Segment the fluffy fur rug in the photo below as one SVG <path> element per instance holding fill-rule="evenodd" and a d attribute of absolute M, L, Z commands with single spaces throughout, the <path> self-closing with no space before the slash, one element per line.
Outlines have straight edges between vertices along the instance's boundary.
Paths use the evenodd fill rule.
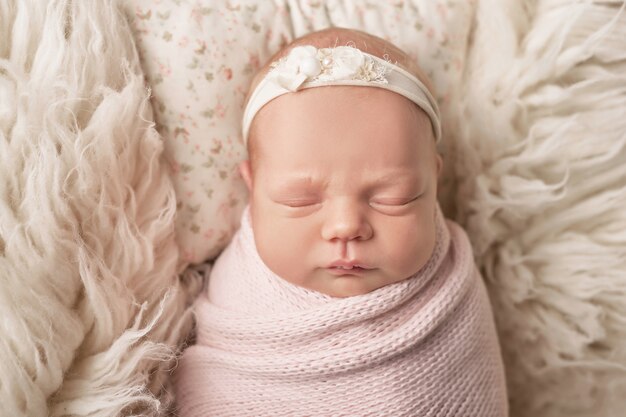
<path fill-rule="evenodd" d="M 622 416 L 626 407 L 626 162 L 626 15 L 624 1 L 480 0 L 478 6 L 463 90 L 458 91 L 458 114 L 449 115 L 450 149 L 456 185 L 453 199 L 459 221 L 465 225 L 473 241 L 476 257 L 488 284 L 498 324 L 507 368 L 512 417 L 592 416 L 597 417 Z"/>
<path fill-rule="evenodd" d="M 173 232 L 176 198 L 161 159 L 162 144 L 153 127 L 150 109 L 132 38 L 117 1 L 76 1 L 0 0 L 0 375 L 0 416 L 151 416 L 164 414 L 172 400 L 167 379 L 173 356 L 191 327 L 186 305 L 199 286 L 199 275 L 191 270 L 177 280 L 178 253 Z M 604 417 L 622 415 L 626 405 L 626 121 L 626 17 L 622 0 L 478 0 L 464 83 L 445 116 L 448 187 L 445 194 L 445 211 L 467 227 L 494 306 L 507 370 L 512 417 L 546 417 L 567 416 Z"/>
<path fill-rule="evenodd" d="M 174 351 L 189 330 L 190 318 L 185 312 L 186 297 L 176 276 L 178 253 L 174 238 L 175 195 L 161 158 L 162 143 L 153 126 L 151 108 L 128 25 L 116 1 L 25 1 L 0 0 L 0 376 L 0 413 L 1 417 L 159 415 L 171 401 L 166 380 Z"/>

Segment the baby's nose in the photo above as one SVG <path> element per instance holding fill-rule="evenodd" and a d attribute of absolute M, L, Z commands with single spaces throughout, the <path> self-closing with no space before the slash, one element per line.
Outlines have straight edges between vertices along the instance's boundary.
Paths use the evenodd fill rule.
<path fill-rule="evenodd" d="M 336 240 L 346 241 L 355 239 L 364 240 L 371 238 L 373 231 L 366 215 L 363 210 L 356 202 L 344 201 L 327 204 L 323 227 L 321 232 L 322 238 L 329 241 Z"/>

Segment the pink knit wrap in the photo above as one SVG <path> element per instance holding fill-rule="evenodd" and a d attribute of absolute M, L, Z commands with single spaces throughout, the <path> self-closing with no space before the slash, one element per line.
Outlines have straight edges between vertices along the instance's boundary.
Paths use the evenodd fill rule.
<path fill-rule="evenodd" d="M 256 250 L 248 209 L 244 211 L 241 228 L 215 265 L 210 277 L 208 290 L 196 301 L 197 343 L 185 351 L 175 375 L 177 402 L 181 417 L 244 416 L 427 416 L 499 417 L 508 415 L 503 367 L 490 305 L 484 285 L 473 261 L 470 243 L 464 231 L 456 223 L 444 219 L 438 207 L 436 246 L 427 264 L 412 277 L 361 296 L 335 298 L 290 284 L 276 275 L 263 263 Z"/>

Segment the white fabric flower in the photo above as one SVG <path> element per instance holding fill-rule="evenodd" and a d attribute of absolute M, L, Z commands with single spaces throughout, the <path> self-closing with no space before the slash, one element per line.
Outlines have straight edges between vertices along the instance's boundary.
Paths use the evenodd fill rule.
<path fill-rule="evenodd" d="M 317 50 L 315 47 L 308 45 L 293 48 L 287 56 L 280 60 L 273 70 L 273 75 L 277 83 L 283 87 L 291 91 L 296 91 L 310 76 L 303 72 L 301 69 L 302 64 L 312 60 L 316 60 Z"/>
<path fill-rule="evenodd" d="M 311 45 L 294 47 L 288 55 L 275 63 L 271 75 L 274 81 L 282 87 L 290 91 L 297 91 L 305 82 L 318 81 L 334 81 L 357 80 L 387 84 L 385 76 L 387 69 L 385 65 L 376 62 L 356 48 L 348 46 L 341 46 L 333 48 L 326 48 L 318 49 Z"/>
<path fill-rule="evenodd" d="M 351 47 L 341 46 L 333 49 L 331 51 L 330 57 L 332 61 L 329 72 L 321 75 L 317 78 L 321 81 L 338 80 L 351 80 L 358 74 L 359 70 L 365 63 L 365 58 L 362 52 L 358 49 Z"/>

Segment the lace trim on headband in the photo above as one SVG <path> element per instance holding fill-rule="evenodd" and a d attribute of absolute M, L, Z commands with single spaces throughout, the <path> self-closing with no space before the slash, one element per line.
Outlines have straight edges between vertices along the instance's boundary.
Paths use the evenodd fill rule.
<path fill-rule="evenodd" d="M 348 80 L 357 80 L 381 84 L 388 84 L 386 76 L 390 70 L 386 65 L 373 59 L 358 49 L 350 46 L 341 46 L 333 48 L 325 48 L 317 49 L 311 45 L 294 47 L 288 55 L 274 62 L 269 66 L 273 69 L 267 75 L 285 89 L 294 92 L 305 82 L 317 82 Z"/>

